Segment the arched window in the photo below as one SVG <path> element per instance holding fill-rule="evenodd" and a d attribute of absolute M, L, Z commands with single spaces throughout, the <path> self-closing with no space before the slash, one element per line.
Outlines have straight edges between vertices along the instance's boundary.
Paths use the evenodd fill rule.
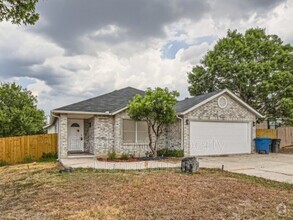
<path fill-rule="evenodd" d="M 78 123 L 74 123 L 70 126 L 73 127 L 80 127 Z"/>

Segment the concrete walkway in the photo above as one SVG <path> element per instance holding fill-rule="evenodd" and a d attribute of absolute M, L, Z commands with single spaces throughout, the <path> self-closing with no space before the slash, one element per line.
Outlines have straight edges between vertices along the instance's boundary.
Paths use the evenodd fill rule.
<path fill-rule="evenodd" d="M 68 159 L 63 159 L 60 161 L 65 167 L 82 168 L 88 168 L 103 169 L 114 170 L 112 169 L 131 170 L 140 170 L 152 168 L 173 168 L 180 167 L 181 162 L 175 163 L 164 161 L 148 161 L 126 162 L 113 162 L 99 161 L 94 158 L 78 158 L 73 159 L 72 158 Z"/>
<path fill-rule="evenodd" d="M 277 154 L 273 153 L 268 155 L 264 154 L 239 155 L 235 156 L 217 157 L 208 157 L 200 158 L 200 166 L 208 168 L 221 168 L 224 164 L 224 169 L 231 172 L 240 173 L 264 178 L 281 182 L 285 182 L 293 184 L 293 154 Z"/>
<path fill-rule="evenodd" d="M 237 155 L 217 157 L 205 157 L 199 158 L 200 167 L 211 168 L 217 168 L 221 169 L 223 164 L 225 170 L 232 172 L 245 174 L 264 178 L 277 181 L 290 183 L 293 184 L 293 154 L 271 154 L 267 155 L 257 154 L 251 154 L 249 155 Z M 94 158 L 72 158 L 70 159 L 62 159 L 61 162 L 65 167 L 82 168 L 111 169 L 139 170 L 151 168 L 173 168 L 180 167 L 181 163 L 180 162 L 174 163 L 166 161 L 154 161 L 124 162 L 108 162 L 98 161 Z"/>

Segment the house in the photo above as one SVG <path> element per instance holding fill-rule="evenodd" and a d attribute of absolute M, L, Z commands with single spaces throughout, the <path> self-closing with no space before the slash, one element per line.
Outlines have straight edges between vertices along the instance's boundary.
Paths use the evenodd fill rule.
<path fill-rule="evenodd" d="M 130 119 L 127 113 L 127 105 L 132 98 L 137 94 L 144 95 L 144 91 L 129 87 L 122 89 L 66 106 L 52 110 L 50 123 L 47 127 L 48 130 L 57 131 L 59 139 L 59 158 L 66 158 L 75 153 L 85 153 L 99 157 L 105 156 L 110 151 L 115 150 L 116 154 L 127 153 L 134 154 L 137 156 L 144 156 L 146 152 L 150 150 L 148 146 L 148 135 L 146 122 L 142 121 L 134 121 Z M 218 155 L 251 153 L 254 149 L 253 139 L 255 138 L 256 128 L 256 119 L 263 116 L 235 95 L 229 90 L 225 89 L 185 99 L 177 102 L 174 107 L 177 113 L 176 121 L 165 129 L 159 141 L 159 148 L 184 149 L 184 156 L 195 155 Z"/>

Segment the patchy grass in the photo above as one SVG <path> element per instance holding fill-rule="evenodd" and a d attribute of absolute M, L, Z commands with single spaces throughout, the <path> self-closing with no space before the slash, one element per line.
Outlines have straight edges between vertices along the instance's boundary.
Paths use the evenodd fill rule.
<path fill-rule="evenodd" d="M 47 163 L 25 164 L 10 166 L 0 167 L 0 218 L 7 219 L 277 219 L 281 217 L 287 219 L 293 218 L 293 189 L 291 184 L 285 184 L 240 174 L 234 174 L 213 169 L 202 169 L 196 174 L 184 174 L 176 170 L 166 170 L 111 172 L 100 171 L 91 169 L 78 169 L 71 173 L 59 174 L 58 163 Z"/>

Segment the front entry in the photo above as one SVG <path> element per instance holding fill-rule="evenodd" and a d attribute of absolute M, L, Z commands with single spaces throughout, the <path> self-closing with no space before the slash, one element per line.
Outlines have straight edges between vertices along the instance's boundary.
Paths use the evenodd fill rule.
<path fill-rule="evenodd" d="M 84 122 L 83 120 L 73 119 L 69 119 L 68 122 L 68 138 L 69 142 L 68 151 L 84 151 L 84 132 L 83 130 L 84 126 Z"/>

